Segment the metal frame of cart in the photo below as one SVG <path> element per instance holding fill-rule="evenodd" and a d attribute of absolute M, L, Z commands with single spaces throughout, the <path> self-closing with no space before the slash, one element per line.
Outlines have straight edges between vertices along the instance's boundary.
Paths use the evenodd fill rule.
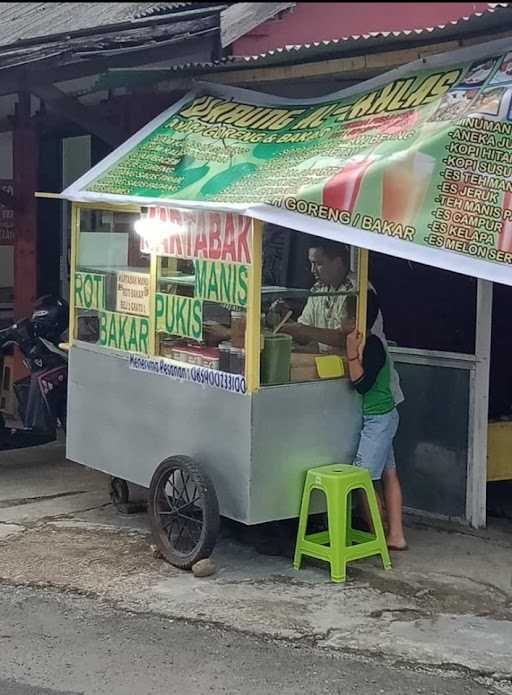
<path fill-rule="evenodd" d="M 352 460 L 360 428 L 360 409 L 357 398 L 347 379 L 331 379 L 260 388 L 260 346 L 262 223 L 253 219 L 251 236 L 252 262 L 250 267 L 247 310 L 245 388 L 230 388 L 216 381 L 215 370 L 198 370 L 155 355 L 155 303 L 159 258 L 151 254 L 149 278 L 151 297 L 149 355 L 140 355 L 107 348 L 78 340 L 75 301 L 75 280 L 78 262 L 80 211 L 90 209 L 138 213 L 135 207 L 73 204 L 73 233 L 70 313 L 70 373 L 67 444 L 67 455 L 72 460 L 149 489 L 155 538 L 170 561 L 186 567 L 210 550 L 212 542 L 210 530 L 203 530 L 208 542 L 197 552 L 181 557 L 175 548 L 166 553 L 166 542 L 158 523 L 165 511 L 158 512 L 165 486 L 158 488 L 161 463 L 170 459 L 183 463 L 185 456 L 192 460 L 198 489 L 209 490 L 205 509 L 198 516 L 216 530 L 211 500 L 216 498 L 221 515 L 248 524 L 254 524 L 298 516 L 301 491 L 306 470 L 315 465 Z M 367 251 L 358 252 L 359 277 L 358 318 L 360 327 L 364 326 L 366 313 Z M 189 518 L 193 510 L 184 497 L 192 499 L 195 493 L 183 486 L 183 478 L 166 487 L 166 496 L 179 499 Z M 178 474 L 185 477 L 191 472 L 187 469 Z"/>

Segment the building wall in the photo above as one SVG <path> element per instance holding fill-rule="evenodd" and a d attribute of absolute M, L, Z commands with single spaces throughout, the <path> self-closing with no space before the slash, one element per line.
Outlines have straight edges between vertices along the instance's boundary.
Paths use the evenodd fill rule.
<path fill-rule="evenodd" d="M 446 23 L 488 9 L 488 3 L 450 2 L 429 2 L 425 3 L 413 2 L 400 3 L 396 2 L 328 3 L 298 3 L 294 10 L 283 15 L 281 19 L 273 19 L 260 26 L 233 44 L 233 55 L 253 55 L 291 44 L 299 44 L 317 41 L 329 40 L 372 32 L 420 29 Z"/>
<path fill-rule="evenodd" d="M 14 277 L 14 212 L 0 205 L 0 319 L 11 316 L 13 309 Z M 13 167 L 12 132 L 2 132 L 0 136 L 0 188 L 9 193 L 13 194 Z"/>

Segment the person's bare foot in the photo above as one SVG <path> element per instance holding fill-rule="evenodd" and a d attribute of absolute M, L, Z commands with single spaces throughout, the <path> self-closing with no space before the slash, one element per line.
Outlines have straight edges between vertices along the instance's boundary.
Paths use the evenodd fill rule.
<path fill-rule="evenodd" d="M 404 537 L 398 538 L 388 537 L 387 542 L 388 549 L 395 551 L 403 551 L 408 550 L 408 546 L 407 542 Z"/>

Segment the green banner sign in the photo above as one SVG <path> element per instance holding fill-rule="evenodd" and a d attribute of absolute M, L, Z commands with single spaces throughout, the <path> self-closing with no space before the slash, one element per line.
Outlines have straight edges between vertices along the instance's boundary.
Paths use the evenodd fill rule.
<path fill-rule="evenodd" d="M 202 85 L 176 106 L 165 112 L 126 145 L 64 192 L 70 198 L 89 201 L 128 202 L 175 205 L 216 206 L 270 222 L 449 269 L 512 284 L 512 53 L 502 54 L 488 45 L 472 50 L 470 63 L 467 52 L 426 59 L 340 93 L 305 102 L 227 88 L 221 85 Z"/>
<path fill-rule="evenodd" d="M 244 265 L 203 260 L 196 260 L 194 264 L 195 268 L 195 296 L 200 299 L 240 307 L 246 307 L 248 295 L 248 267 Z"/>
<path fill-rule="evenodd" d="M 75 272 L 75 287 L 74 292 L 75 306 L 79 308 L 95 310 L 100 310 L 105 308 L 105 276 L 100 274 L 96 274 L 80 272 Z"/>
<path fill-rule="evenodd" d="M 172 294 L 156 293 L 155 300 L 156 329 L 157 333 L 166 333 L 170 335 L 174 335 L 191 338 L 198 341 L 202 340 L 203 334 L 203 326 L 202 315 L 203 303 L 200 299 Z"/>
<path fill-rule="evenodd" d="M 100 332 L 98 344 L 105 347 L 126 351 L 144 354 L 149 354 L 149 347 L 148 343 L 149 335 L 149 320 L 145 317 L 140 317 L 119 313 L 103 311 L 99 313 L 99 332 Z"/>

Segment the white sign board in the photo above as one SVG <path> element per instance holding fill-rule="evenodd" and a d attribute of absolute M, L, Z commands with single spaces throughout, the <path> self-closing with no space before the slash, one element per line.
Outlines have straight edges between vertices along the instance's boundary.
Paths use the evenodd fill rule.
<path fill-rule="evenodd" d="M 117 277 L 116 302 L 116 311 L 122 313 L 137 314 L 135 315 L 149 316 L 150 310 L 150 274 L 131 272 L 118 272 Z"/>

